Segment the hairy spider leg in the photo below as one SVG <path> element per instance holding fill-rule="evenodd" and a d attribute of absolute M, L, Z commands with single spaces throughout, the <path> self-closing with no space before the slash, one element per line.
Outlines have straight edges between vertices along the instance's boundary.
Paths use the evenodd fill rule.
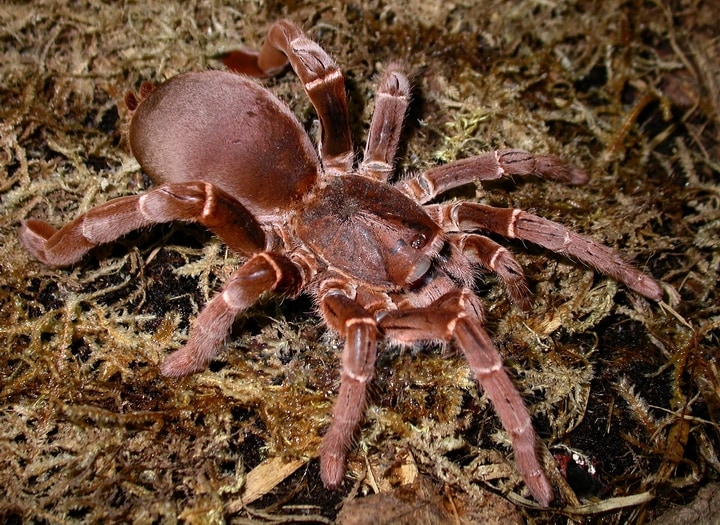
<path fill-rule="evenodd" d="M 405 117 L 410 100 L 411 92 L 410 82 L 400 63 L 392 63 L 386 69 L 381 79 L 375 98 L 375 105 L 369 130 L 363 160 L 359 170 L 361 174 L 386 182 L 394 172 L 395 159 Z"/>
<path fill-rule="evenodd" d="M 528 213 L 519 209 L 500 208 L 474 203 L 461 202 L 453 204 L 441 205 L 435 211 L 440 218 L 439 224 L 447 231 L 484 230 L 505 236 L 529 241 L 552 251 L 577 260 L 594 268 L 600 272 L 609 275 L 643 296 L 656 301 L 662 300 L 662 289 L 656 281 L 624 260 L 616 251 L 585 236 L 574 232 L 559 223 Z"/>
<path fill-rule="evenodd" d="M 526 151 L 517 149 L 505 149 L 482 154 L 435 167 L 410 179 L 399 181 L 395 186 L 417 201 L 424 204 L 448 190 L 472 182 L 493 180 L 505 177 L 535 175 L 545 179 L 558 181 L 575 185 L 586 183 L 589 179 L 586 172 L 565 162 L 553 155 L 534 155 Z"/>
<path fill-rule="evenodd" d="M 302 271 L 289 258 L 275 253 L 263 252 L 253 256 L 232 274 L 220 293 L 209 302 L 195 320 L 188 341 L 183 347 L 169 355 L 160 366 L 163 375 L 173 377 L 183 376 L 204 370 L 222 347 L 238 314 L 253 305 L 263 293 L 270 292 L 287 295 L 294 295 L 301 289 L 302 279 Z"/>
<path fill-rule="evenodd" d="M 553 499 L 553 489 L 538 460 L 536 449 L 536 438 L 531 418 L 523 400 L 504 369 L 502 359 L 482 325 L 482 312 L 479 300 L 469 289 L 456 289 L 449 292 L 426 307 L 404 309 L 387 312 L 379 321 L 379 329 L 388 338 L 405 343 L 412 343 L 425 340 L 456 341 L 478 381 L 490 400 L 505 430 L 509 433 L 515 453 L 518 468 L 534 498 L 543 505 L 548 506 Z"/>
<path fill-rule="evenodd" d="M 481 267 L 498 275 L 506 289 L 509 296 L 521 309 L 526 310 L 530 309 L 530 293 L 522 267 L 509 250 L 487 237 L 472 233 L 452 233 L 448 235 L 449 241 L 460 249 L 465 257 L 473 264 Z"/>
<path fill-rule="evenodd" d="M 318 115 L 321 125 L 319 147 L 323 165 L 327 171 L 342 174 L 352 170 L 353 150 L 344 80 L 341 70 L 332 58 L 316 43 L 308 38 L 296 24 L 286 20 L 275 22 L 270 28 L 267 38 L 259 52 L 247 50 L 236 50 L 221 56 L 224 64 L 231 70 L 254 76 L 269 76 L 277 74 L 289 63 L 303 83 L 306 92 Z"/>
<path fill-rule="evenodd" d="M 331 423 L 324 437 L 320 450 L 321 477 L 325 486 L 331 489 L 337 488 L 344 477 L 347 454 L 353 444 L 355 432 L 364 415 L 368 383 L 373 379 L 377 348 L 378 331 L 375 318 L 356 301 L 347 296 L 344 291 L 330 288 L 320 299 L 320 310 L 328 325 L 345 339 L 342 360 L 340 389 L 334 406 Z"/>
<path fill-rule="evenodd" d="M 95 246 L 113 241 L 132 231 L 155 224 L 178 220 L 193 221 L 204 225 L 216 234 L 232 249 L 241 254 L 249 255 L 264 250 L 266 242 L 265 233 L 251 213 L 233 197 L 210 183 L 199 181 L 163 185 L 144 194 L 117 198 L 95 207 L 58 230 L 45 221 L 31 219 L 23 222 L 20 229 L 20 239 L 30 253 L 45 264 L 58 267 L 71 265 L 80 259 Z"/>

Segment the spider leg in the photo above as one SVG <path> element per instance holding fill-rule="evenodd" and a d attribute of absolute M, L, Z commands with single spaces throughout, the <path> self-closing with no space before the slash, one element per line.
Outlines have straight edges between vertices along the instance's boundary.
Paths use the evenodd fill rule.
<path fill-rule="evenodd" d="M 303 83 L 305 90 L 317 113 L 321 123 L 320 150 L 325 169 L 347 172 L 351 169 L 353 160 L 352 141 L 350 130 L 344 79 L 340 69 L 332 58 L 316 43 L 309 39 L 302 29 L 288 20 L 281 20 L 271 26 L 266 40 L 259 52 L 243 50 L 232 51 L 220 57 L 225 65 L 232 70 L 258 77 L 278 74 L 289 63 Z"/>
<path fill-rule="evenodd" d="M 332 422 L 324 437 L 320 450 L 321 477 L 325 486 L 330 489 L 338 487 L 344 476 L 347 453 L 353 443 L 355 432 L 364 414 L 368 382 L 373 378 L 378 333 L 375 319 L 368 311 L 340 290 L 333 289 L 324 295 L 320 303 L 321 311 L 329 326 L 345 338 L 342 360 L 342 367 L 340 388 L 333 411 Z"/>
<path fill-rule="evenodd" d="M 510 297 L 521 309 L 526 310 L 530 307 L 529 291 L 522 267 L 509 250 L 492 240 L 482 235 L 464 233 L 462 234 L 452 234 L 448 236 L 453 245 L 457 246 L 471 262 L 497 274 L 502 281 Z"/>
<path fill-rule="evenodd" d="M 226 338 L 238 313 L 250 307 L 263 293 L 271 291 L 293 295 L 300 287 L 303 272 L 286 257 L 274 253 L 262 252 L 253 256 L 232 274 L 220 293 L 208 303 L 196 319 L 185 346 L 169 355 L 160 366 L 163 375 L 173 377 L 183 376 L 203 370 L 220 349 Z"/>
<path fill-rule="evenodd" d="M 363 161 L 360 169 L 361 173 L 380 181 L 387 181 L 394 169 L 395 158 L 405 116 L 410 100 L 410 83 L 400 64 L 395 63 L 388 66 L 382 77 L 375 99 L 375 106 L 369 131 Z"/>
<path fill-rule="evenodd" d="M 382 333 L 388 338 L 407 343 L 425 340 L 455 340 L 464 354 L 471 369 L 490 400 L 505 429 L 511 438 L 518 468 L 534 498 L 543 505 L 548 506 L 553 499 L 553 489 L 538 460 L 536 450 L 536 438 L 529 413 L 520 395 L 504 369 L 502 359 L 482 325 L 482 313 L 479 301 L 468 289 L 451 291 L 426 307 L 406 309 L 387 312 L 379 321 L 378 325 Z"/>
<path fill-rule="evenodd" d="M 23 222 L 20 229 L 20 237 L 23 244 L 30 253 L 45 264 L 53 266 L 65 266 L 73 264 L 97 245 L 113 241 L 134 230 L 155 224 L 179 220 L 196 221 L 206 226 L 220 237 L 231 249 L 242 254 L 257 253 L 265 248 L 265 234 L 251 213 L 233 197 L 210 183 L 194 181 L 185 183 L 168 184 L 139 195 L 116 198 L 94 208 L 58 230 L 44 221 L 32 219 Z"/>
<path fill-rule="evenodd" d="M 536 175 L 546 179 L 559 181 L 571 184 L 585 184 L 588 179 L 587 173 L 566 163 L 554 155 L 534 155 L 524 150 L 507 149 L 486 153 L 435 167 L 411 179 L 401 181 L 396 184 L 399 189 L 421 203 L 426 203 L 445 191 L 471 182 L 493 180 L 508 176 Z"/>
<path fill-rule="evenodd" d="M 623 260 L 616 251 L 585 236 L 572 231 L 560 224 L 518 209 L 497 208 L 476 203 L 460 202 L 439 207 L 440 222 L 447 231 L 463 231 L 479 229 L 499 234 L 509 238 L 516 238 L 529 241 L 553 251 L 578 260 L 616 279 L 638 293 L 655 301 L 662 300 L 663 291 L 654 279 Z"/>

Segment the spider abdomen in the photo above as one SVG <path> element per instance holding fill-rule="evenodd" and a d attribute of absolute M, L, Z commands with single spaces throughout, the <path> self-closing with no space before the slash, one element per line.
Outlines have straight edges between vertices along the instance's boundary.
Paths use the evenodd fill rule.
<path fill-rule="evenodd" d="M 133 115 L 129 132 L 129 140 L 132 152 L 146 172 L 157 184 L 200 180 L 212 183 L 237 199 L 258 216 L 275 215 L 302 197 L 316 181 L 320 164 L 314 146 L 292 112 L 272 94 L 248 78 L 222 71 L 205 71 L 179 75 L 158 86 L 146 99 L 142 100 Z"/>

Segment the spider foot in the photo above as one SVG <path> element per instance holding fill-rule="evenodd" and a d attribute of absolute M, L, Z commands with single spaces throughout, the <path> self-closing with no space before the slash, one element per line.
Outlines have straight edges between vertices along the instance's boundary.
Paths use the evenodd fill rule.
<path fill-rule="evenodd" d="M 26 249 L 32 256 L 46 264 L 50 264 L 45 255 L 45 249 L 48 239 L 56 233 L 58 230 L 45 221 L 31 219 L 22 222 L 19 234 L 21 242 Z"/>
<path fill-rule="evenodd" d="M 82 230 L 76 227 L 74 222 L 59 231 L 47 222 L 30 218 L 21 224 L 19 235 L 22 244 L 31 255 L 48 266 L 61 267 L 70 265 L 76 262 L 89 250 L 94 247 L 94 243 L 88 241 L 82 234 Z"/>
<path fill-rule="evenodd" d="M 345 468 L 346 454 L 339 454 L 327 451 L 326 447 L 322 446 L 320 453 L 320 470 L 321 478 L 325 487 L 329 490 L 334 490 L 338 488 L 342 482 L 345 472 Z"/>

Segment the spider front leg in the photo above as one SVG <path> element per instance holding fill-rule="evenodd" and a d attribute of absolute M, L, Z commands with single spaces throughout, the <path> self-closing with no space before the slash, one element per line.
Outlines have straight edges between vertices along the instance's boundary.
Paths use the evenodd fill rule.
<path fill-rule="evenodd" d="M 391 339 L 406 343 L 428 340 L 455 340 L 464 354 L 471 369 L 490 400 L 505 429 L 510 435 L 518 467 L 533 497 L 542 505 L 547 506 L 553 501 L 553 489 L 538 460 L 536 450 L 536 438 L 529 413 L 520 395 L 504 369 L 502 359 L 482 325 L 482 311 L 478 300 L 468 289 L 450 292 L 426 307 L 405 309 L 389 312 L 380 319 L 379 326 L 382 333 Z"/>
<path fill-rule="evenodd" d="M 100 244 L 111 242 L 132 231 L 155 224 L 179 220 L 199 222 L 214 232 L 232 249 L 241 254 L 257 253 L 265 248 L 265 234 L 251 213 L 233 197 L 211 184 L 199 181 L 169 184 L 152 190 L 144 194 L 117 198 L 90 210 L 59 230 L 44 221 L 32 219 L 24 221 L 20 229 L 20 239 L 27 250 L 40 261 L 51 266 L 67 266 L 76 262 L 90 250 Z"/>
<path fill-rule="evenodd" d="M 254 304 L 263 293 L 271 291 L 282 294 L 293 295 L 300 289 L 302 281 L 302 273 L 298 267 L 286 257 L 272 253 L 264 252 L 255 255 L 235 271 L 220 293 L 204 308 L 195 321 L 186 345 L 168 356 L 161 366 L 162 375 L 174 377 L 183 376 L 203 370 L 220 349 L 229 333 L 235 318 L 239 313 Z"/>
<path fill-rule="evenodd" d="M 321 125 L 320 148 L 323 164 L 326 169 L 346 173 L 352 168 L 353 154 L 344 79 L 340 69 L 332 58 L 316 43 L 309 38 L 294 22 L 283 20 L 275 23 L 270 27 L 266 41 L 260 51 L 240 50 L 232 51 L 221 56 L 224 64 L 231 70 L 253 76 L 269 76 L 277 74 L 289 63 L 303 83 L 306 92 L 318 115 Z"/>
<path fill-rule="evenodd" d="M 507 149 L 486 153 L 433 168 L 411 179 L 400 181 L 396 186 L 402 191 L 421 203 L 426 203 L 445 191 L 471 182 L 493 180 L 503 177 L 534 175 L 547 179 L 573 184 L 585 184 L 589 177 L 585 171 L 570 165 L 553 155 L 534 155 L 524 150 Z"/>
<path fill-rule="evenodd" d="M 451 243 L 459 248 L 471 263 L 482 267 L 497 274 L 503 283 L 510 297 L 522 309 L 527 311 L 530 307 L 530 293 L 522 267 L 512 254 L 505 248 L 494 241 L 482 235 L 464 233 L 447 235 Z"/>
<path fill-rule="evenodd" d="M 441 225 L 447 231 L 485 230 L 511 238 L 516 238 L 532 242 L 550 250 L 580 261 L 616 279 L 638 293 L 654 301 L 661 301 L 663 294 L 662 289 L 654 279 L 623 260 L 616 251 L 589 238 L 572 231 L 560 224 L 526 212 L 519 209 L 507 209 L 466 202 L 439 206 L 437 214 L 440 218 Z"/>
<path fill-rule="evenodd" d="M 343 479 L 347 454 L 353 442 L 355 432 L 363 416 L 366 402 L 367 385 L 374 375 L 374 370 L 378 332 L 376 322 L 372 315 L 356 302 L 339 290 L 330 290 L 321 300 L 321 310 L 329 326 L 345 338 L 342 361 L 341 384 L 333 412 L 332 422 L 324 437 L 320 450 L 321 477 L 325 486 L 330 489 L 338 488 Z"/>
<path fill-rule="evenodd" d="M 360 168 L 360 172 L 377 180 L 387 181 L 394 171 L 395 159 L 405 116 L 410 100 L 410 83 L 400 64 L 390 64 L 383 75 L 375 99 L 375 106 L 368 135 L 364 157 Z"/>

